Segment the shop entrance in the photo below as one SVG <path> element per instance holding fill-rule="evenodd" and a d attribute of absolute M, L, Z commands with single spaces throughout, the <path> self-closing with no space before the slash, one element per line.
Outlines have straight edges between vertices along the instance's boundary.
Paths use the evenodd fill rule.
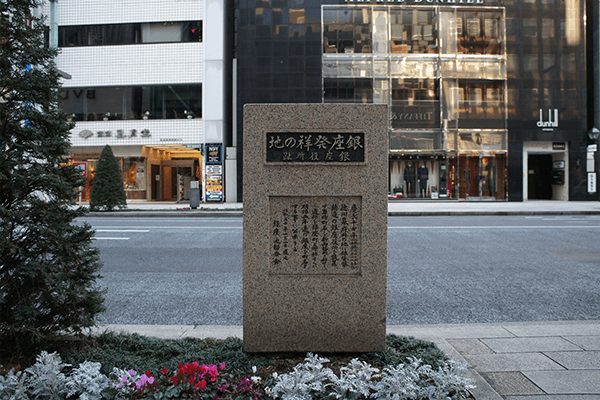
<path fill-rule="evenodd" d="M 494 155 L 481 154 L 477 155 L 458 155 L 459 183 L 459 198 L 463 200 L 487 200 L 491 199 L 498 200 L 503 200 L 505 195 L 504 184 L 505 169 L 504 155 Z"/>
<path fill-rule="evenodd" d="M 528 199 L 533 200 L 551 200 L 553 196 L 552 182 L 553 158 L 552 154 L 530 154 L 528 157 Z"/>
<path fill-rule="evenodd" d="M 185 200 L 189 200 L 190 183 L 194 178 L 193 173 L 194 161 L 190 160 L 190 161 L 179 160 L 177 161 L 164 162 L 162 168 L 162 193 L 161 200 L 180 201 Z"/>

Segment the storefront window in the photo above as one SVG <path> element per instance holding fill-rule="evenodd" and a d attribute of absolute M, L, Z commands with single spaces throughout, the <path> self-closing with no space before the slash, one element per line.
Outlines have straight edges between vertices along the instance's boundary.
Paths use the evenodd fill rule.
<path fill-rule="evenodd" d="M 149 86 L 118 87 L 74 88 L 62 89 L 61 105 L 65 114 L 75 121 L 129 120 L 152 119 L 176 119 L 197 118 L 201 117 L 201 107 L 202 87 L 201 83 L 193 85 L 171 85 Z"/>
<path fill-rule="evenodd" d="M 145 163 L 143 158 L 125 158 L 122 160 L 123 162 L 122 174 L 123 178 L 124 186 L 126 190 L 146 190 L 146 184 Z"/>

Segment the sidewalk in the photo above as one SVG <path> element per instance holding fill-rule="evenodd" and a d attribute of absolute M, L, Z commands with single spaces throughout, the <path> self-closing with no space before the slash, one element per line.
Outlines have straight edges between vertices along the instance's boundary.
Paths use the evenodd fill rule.
<path fill-rule="evenodd" d="M 424 201 L 394 200 L 388 202 L 388 212 L 390 216 L 434 216 L 457 215 L 600 215 L 600 202 L 596 201 L 576 202 L 554 201 L 496 202 L 478 201 Z M 196 217 L 216 216 L 237 217 L 242 216 L 243 208 L 243 203 L 201 203 L 198 209 L 191 210 L 188 203 L 162 202 L 130 202 L 125 210 L 121 211 L 88 213 L 92 216 L 100 216 L 113 217 L 134 216 L 153 217 L 151 216 Z"/>
<path fill-rule="evenodd" d="M 395 325 L 386 327 L 388 334 L 410 336 L 433 342 L 443 351 L 457 361 L 468 362 L 467 376 L 474 380 L 477 387 L 472 393 L 476 400 L 600 400 L 600 321 L 589 321 L 528 322 L 514 323 L 467 324 L 430 325 Z M 243 330 L 241 326 L 153 326 L 131 325 L 101 325 L 97 330 L 123 331 L 161 338 L 205 337 L 222 338 L 233 336 L 242 338 Z"/>

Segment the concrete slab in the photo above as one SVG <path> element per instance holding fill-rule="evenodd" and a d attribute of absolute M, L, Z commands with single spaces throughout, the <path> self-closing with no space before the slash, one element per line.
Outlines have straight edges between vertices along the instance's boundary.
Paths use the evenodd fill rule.
<path fill-rule="evenodd" d="M 510 395 L 532 395 L 545 394 L 540 388 L 535 385 L 520 372 L 491 372 L 482 374 L 482 375 L 499 394 L 503 396 Z"/>
<path fill-rule="evenodd" d="M 586 351 L 582 352 L 545 352 L 544 354 L 567 369 L 571 370 L 580 369 L 584 370 L 599 369 L 600 371 L 600 351 Z"/>
<path fill-rule="evenodd" d="M 426 336 L 430 337 L 435 336 L 447 339 L 459 339 L 497 338 L 508 338 L 515 337 L 515 335 L 506 330 L 501 324 L 433 324 L 429 325 L 387 325 L 387 334 L 395 334 L 408 336 L 421 337 Z"/>
<path fill-rule="evenodd" d="M 481 341 L 477 339 L 449 339 L 448 341 L 459 353 L 464 354 L 476 355 L 479 354 L 493 354 L 493 351 Z"/>
<path fill-rule="evenodd" d="M 503 325 L 506 330 L 519 337 L 564 336 L 570 336 L 597 335 L 600 330 L 600 321 L 579 321 L 575 322 L 571 321 L 560 321 L 558 322 L 537 322 L 533 323 L 529 322 L 525 323 L 505 324 Z"/>
<path fill-rule="evenodd" d="M 523 374 L 548 394 L 589 394 L 600 395 L 600 370 L 564 370 L 562 371 L 523 371 Z"/>
<path fill-rule="evenodd" d="M 471 367 L 480 372 L 499 372 L 510 371 L 539 370 L 543 371 L 550 370 L 564 370 L 564 368 L 541 353 L 514 353 L 510 354 L 493 354 L 471 355 L 464 355 L 464 357 L 469 363 Z"/>
<path fill-rule="evenodd" d="M 564 338 L 572 343 L 586 350 L 600 350 L 600 335 L 583 335 L 581 336 L 565 336 Z"/>
<path fill-rule="evenodd" d="M 483 343 L 497 353 L 519 353 L 532 352 L 555 351 L 583 351 L 583 349 L 560 337 L 532 337 L 522 338 L 497 339 L 482 339 Z"/>
<path fill-rule="evenodd" d="M 91 329 L 92 334 L 100 333 L 106 331 L 136 333 L 145 336 L 163 339 L 176 339 L 190 337 L 203 339 L 208 338 L 224 339 L 230 337 L 243 338 L 242 326 L 203 326 L 181 325 L 114 325 L 104 324 Z"/>

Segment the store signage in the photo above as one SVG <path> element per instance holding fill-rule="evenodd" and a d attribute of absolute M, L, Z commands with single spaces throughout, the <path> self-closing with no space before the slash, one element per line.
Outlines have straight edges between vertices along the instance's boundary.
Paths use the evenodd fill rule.
<path fill-rule="evenodd" d="M 592 173 L 588 173 L 588 193 L 596 193 L 596 173 L 594 172 Z"/>
<path fill-rule="evenodd" d="M 380 4 L 399 3 L 424 4 L 451 4 L 455 5 L 460 4 L 484 4 L 484 0 L 346 0 L 346 3 L 376 3 Z"/>
<path fill-rule="evenodd" d="M 222 164 L 222 144 L 218 143 L 216 144 L 205 144 L 205 155 L 206 159 L 205 164 Z"/>
<path fill-rule="evenodd" d="M 423 113 L 417 112 L 400 112 L 396 113 L 392 113 L 392 120 L 409 121 L 432 121 L 433 112 L 421 112 Z"/>
<path fill-rule="evenodd" d="M 139 131 L 135 129 L 132 129 L 127 132 L 121 129 L 119 129 L 114 132 L 114 137 L 121 139 L 126 138 L 131 138 L 138 137 L 147 138 L 151 136 L 150 130 L 146 129 Z M 79 132 L 79 136 L 85 139 L 91 138 L 95 134 L 91 131 L 86 129 Z M 113 137 L 113 131 L 96 131 L 96 137 L 102 138 L 105 137 Z"/>
<path fill-rule="evenodd" d="M 86 177 L 87 175 L 87 163 L 85 162 L 73 162 L 73 164 L 75 167 L 79 172 L 81 176 Z"/>
<path fill-rule="evenodd" d="M 598 145 L 596 144 L 591 144 L 593 145 L 588 145 L 587 148 L 587 152 L 597 152 L 598 150 Z"/>
<path fill-rule="evenodd" d="M 223 154 L 222 150 L 223 146 L 220 142 L 215 144 L 205 144 L 205 152 L 206 182 L 205 189 L 206 193 L 205 195 L 207 201 L 223 201 L 223 181 L 222 183 L 223 172 L 222 168 Z"/>
<path fill-rule="evenodd" d="M 553 142 L 552 145 L 552 150 L 566 150 L 566 143 L 564 142 Z"/>
<path fill-rule="evenodd" d="M 565 161 L 554 161 L 553 164 L 553 169 L 564 169 L 565 167 Z"/>
<path fill-rule="evenodd" d="M 269 163 L 275 162 L 296 163 L 334 162 L 349 163 L 359 163 L 365 162 L 364 133 L 307 133 L 279 132 L 277 133 L 267 133 L 266 140 L 267 153 L 266 154 L 266 161 Z"/>
<path fill-rule="evenodd" d="M 558 109 L 553 109 L 555 110 L 548 109 L 548 120 L 544 122 L 543 118 L 544 118 L 542 109 L 539 110 L 540 113 L 539 120 L 537 123 L 537 127 L 542 129 L 544 131 L 552 131 L 556 128 L 558 128 Z"/>

